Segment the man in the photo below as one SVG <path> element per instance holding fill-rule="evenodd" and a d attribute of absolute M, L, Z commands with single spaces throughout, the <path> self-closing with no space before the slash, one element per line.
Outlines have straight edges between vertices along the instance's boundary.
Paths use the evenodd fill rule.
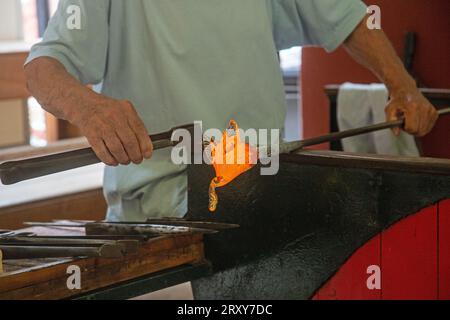
<path fill-rule="evenodd" d="M 152 153 L 152 144 L 146 132 L 158 132 L 180 124 L 202 119 L 204 128 L 223 128 L 232 117 L 244 128 L 281 128 L 284 122 L 284 90 L 276 51 L 296 45 L 319 45 L 331 52 L 342 44 L 354 58 L 372 70 L 388 87 L 391 99 L 386 110 L 389 121 L 404 115 L 406 122 L 405 131 L 420 136 L 430 131 L 437 118 L 436 111 L 417 89 L 413 79 L 408 75 L 382 30 L 369 30 L 365 24 L 366 6 L 358 0 L 86 0 L 61 0 L 57 12 L 50 22 L 42 43 L 33 47 L 25 68 L 29 89 L 47 111 L 76 125 L 87 138 L 100 159 L 106 164 L 104 187 L 108 206 L 108 219 L 140 221 L 152 216 L 183 216 L 186 211 L 186 184 L 185 167 L 171 163 L 169 149 Z M 73 9 L 79 8 L 80 28 L 73 28 L 68 21 L 78 11 Z M 87 88 L 85 84 L 97 84 L 95 92 Z"/>

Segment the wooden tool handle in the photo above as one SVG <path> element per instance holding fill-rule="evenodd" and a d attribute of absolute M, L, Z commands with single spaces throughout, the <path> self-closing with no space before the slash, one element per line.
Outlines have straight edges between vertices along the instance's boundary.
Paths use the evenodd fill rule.
<path fill-rule="evenodd" d="M 96 155 L 92 148 L 85 148 L 51 155 L 21 160 L 6 162 L 0 165 L 0 178 L 3 184 L 8 185 L 27 180 L 77 168 L 98 163 L 101 161 Z M 186 126 L 177 127 L 163 133 L 156 134 L 150 136 L 153 142 L 153 148 L 156 150 L 172 146 L 177 143 L 170 140 L 173 132 L 178 129 L 185 129 L 190 130 L 194 125 L 184 125 Z"/>

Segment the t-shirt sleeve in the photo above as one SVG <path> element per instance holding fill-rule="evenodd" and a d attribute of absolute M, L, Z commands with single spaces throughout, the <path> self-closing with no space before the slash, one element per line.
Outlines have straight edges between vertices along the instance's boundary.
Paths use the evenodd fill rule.
<path fill-rule="evenodd" d="M 26 64 L 39 57 L 51 57 L 62 63 L 68 72 L 84 84 L 96 84 L 102 81 L 105 72 L 108 46 L 109 22 L 109 12 L 110 0 L 60 0 L 57 11 L 51 19 L 41 42 L 33 46 L 26 62 Z"/>
<path fill-rule="evenodd" d="M 367 12 L 367 7 L 362 1 L 358 0 L 271 0 L 274 38 L 277 48 L 280 50 L 296 46 L 316 45 L 324 48 L 329 52 L 333 51 L 340 46 L 362 20 Z"/>

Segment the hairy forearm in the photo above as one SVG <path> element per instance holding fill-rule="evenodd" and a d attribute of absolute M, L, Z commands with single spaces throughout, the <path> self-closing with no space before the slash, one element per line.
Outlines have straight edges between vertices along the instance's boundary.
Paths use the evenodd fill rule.
<path fill-rule="evenodd" d="M 438 117 L 437 111 L 421 93 L 418 89 L 414 79 L 409 75 L 400 59 L 383 31 L 376 29 L 372 30 L 367 27 L 367 17 L 357 27 L 344 43 L 344 46 L 352 57 L 357 61 L 372 71 L 385 84 L 389 91 L 390 99 L 385 110 L 386 114 L 387 120 L 395 120 L 403 117 L 405 121 L 404 128 L 407 132 L 418 136 L 422 136 L 428 133 L 433 127 Z M 400 129 L 395 127 L 394 132 L 400 134 Z"/>
<path fill-rule="evenodd" d="M 372 71 L 381 81 L 385 83 L 391 95 L 403 94 L 408 91 L 416 87 L 414 79 L 409 75 L 404 66 L 384 32 L 377 29 L 372 30 L 367 27 L 365 18 L 358 26 L 345 42 L 344 45 L 350 55 L 357 61 Z"/>
<path fill-rule="evenodd" d="M 152 144 L 145 126 L 131 103 L 125 100 L 118 100 L 96 93 L 82 84 L 69 74 L 61 63 L 51 58 L 43 57 L 35 60 L 26 65 L 25 70 L 29 90 L 45 110 L 61 119 L 67 120 L 79 127 L 82 134 L 86 136 L 99 159 L 109 165 L 127 164 L 131 162 L 138 164 L 142 162 L 144 158 L 150 158 L 152 154 Z"/>
<path fill-rule="evenodd" d="M 25 66 L 25 72 L 27 80 L 27 85 L 30 92 L 38 101 L 44 109 L 58 118 L 72 122 L 77 122 L 77 117 L 80 113 L 76 112 L 90 105 L 102 102 L 105 98 L 83 85 L 66 71 L 63 65 L 58 61 L 52 58 L 46 57 L 42 57 L 34 60 Z M 74 110 L 75 106 L 78 110 Z"/>

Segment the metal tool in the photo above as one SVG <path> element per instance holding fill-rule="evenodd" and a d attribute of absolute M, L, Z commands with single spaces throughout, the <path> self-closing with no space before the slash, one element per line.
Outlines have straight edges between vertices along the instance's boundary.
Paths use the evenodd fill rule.
<path fill-rule="evenodd" d="M 66 257 L 76 257 L 80 256 L 110 258 L 120 258 L 128 254 L 137 253 L 139 243 L 152 237 L 167 235 L 191 234 L 195 233 L 206 234 L 215 233 L 220 230 L 240 227 L 236 225 L 201 221 L 188 221 L 181 219 L 169 219 L 155 219 L 145 223 L 122 222 L 108 222 L 57 220 L 50 222 L 25 222 L 24 224 L 30 226 L 76 228 L 84 228 L 86 236 L 38 236 L 29 232 L 4 231 L 0 233 L 0 248 L 4 253 L 5 259 L 20 259 Z M 160 224 L 154 223 L 158 221 Z"/>
<path fill-rule="evenodd" d="M 3 230 L 1 231 L 0 232 L 0 239 L 7 237 L 20 236 L 26 236 L 26 237 L 30 236 L 34 236 L 36 234 L 32 232 L 13 231 L 6 230 Z"/>
<path fill-rule="evenodd" d="M 85 238 L 57 237 L 33 236 L 25 237 L 19 237 L 8 237 L 0 238 L 0 245 L 9 245 L 42 246 L 74 246 L 72 247 L 86 246 L 90 247 L 107 245 L 116 246 L 120 247 L 121 250 L 124 255 L 129 254 L 133 254 L 137 252 L 139 245 L 139 241 L 135 240 L 116 240 L 94 239 Z"/>
<path fill-rule="evenodd" d="M 0 179 L 4 185 L 9 185 L 22 181 L 47 175 L 80 167 L 97 163 L 100 161 L 91 148 L 86 148 L 42 157 L 6 162 L 0 165 Z M 404 119 L 391 121 L 363 127 L 333 133 L 308 139 L 280 144 L 278 153 L 289 153 L 298 151 L 308 146 L 316 145 L 372 132 L 404 126 Z M 177 145 L 180 141 L 174 143 L 171 139 L 172 132 L 178 129 L 194 130 L 194 124 L 174 128 L 164 133 L 150 136 L 153 142 L 154 150 Z M 264 156 L 270 156 L 274 151 L 268 146 L 259 148 L 259 153 Z M 450 114 L 450 108 L 438 110 L 439 116 Z"/>
<path fill-rule="evenodd" d="M 22 181 L 77 168 L 101 162 L 94 152 L 92 148 L 84 148 L 71 151 L 44 156 L 21 160 L 6 162 L 0 165 L 0 179 L 3 184 L 10 185 Z M 173 128 L 163 133 L 150 135 L 153 145 L 154 150 L 161 149 L 177 145 L 180 141 L 172 141 L 171 138 L 174 131 L 180 129 L 185 129 L 192 132 L 194 129 L 194 123 Z"/>
<path fill-rule="evenodd" d="M 208 221 L 197 221 L 187 220 L 183 218 L 169 217 L 164 217 L 162 218 L 150 218 L 143 222 L 110 222 L 108 223 L 131 224 L 143 224 L 141 223 L 149 224 L 171 226 L 176 226 L 191 227 L 195 228 L 217 230 L 217 231 L 230 229 L 239 228 L 239 225 L 235 224 L 223 223 Z M 52 220 L 54 224 L 61 224 L 65 225 L 70 224 L 82 224 L 91 223 L 97 221 L 77 220 Z"/>
<path fill-rule="evenodd" d="M 108 223 L 90 223 L 85 226 L 86 234 L 91 235 L 118 234 L 123 234 L 121 235 L 130 234 L 153 235 L 161 235 L 188 234 L 198 233 L 203 234 L 207 234 L 216 233 L 216 230 L 205 229 L 189 227 L 177 226 L 164 225 L 142 224 L 130 224 Z"/>
<path fill-rule="evenodd" d="M 63 240 L 61 241 L 74 239 L 75 240 L 79 239 L 82 240 L 110 240 L 119 241 L 124 240 L 126 241 L 131 240 L 129 241 L 143 242 L 147 241 L 150 237 L 149 236 L 141 235 L 85 235 L 75 236 L 71 235 L 67 236 L 37 236 L 33 235 L 32 237 L 38 239 L 42 238 L 45 239 L 50 239 Z M 0 242 L 2 238 L 0 236 Z"/>
<path fill-rule="evenodd" d="M 278 154 L 289 153 L 294 153 L 306 147 L 334 141 L 359 135 L 382 130 L 395 128 L 404 126 L 405 120 L 401 119 L 399 120 L 391 121 L 362 127 L 338 132 L 328 134 L 316 137 L 303 140 L 283 143 L 279 145 L 279 149 Z M 268 157 L 272 155 L 273 151 L 270 146 L 258 148 L 259 154 L 264 156 L 267 155 Z M 450 114 L 450 108 L 438 110 L 439 116 Z"/>
<path fill-rule="evenodd" d="M 73 223 L 63 223 L 53 222 L 47 223 L 25 222 L 24 224 L 29 226 L 52 227 L 77 228 L 84 228 L 87 235 L 98 235 L 96 236 L 105 235 L 134 235 L 157 236 L 179 234 L 188 234 L 197 233 L 208 234 L 217 232 L 218 231 L 210 228 L 203 228 L 188 226 L 164 225 L 144 223 L 122 222 L 97 222 L 81 223 L 77 224 Z"/>
<path fill-rule="evenodd" d="M 117 224 L 124 225 L 143 225 L 150 226 L 154 225 L 163 226 L 172 226 L 211 230 L 215 231 L 239 228 L 240 226 L 236 224 L 223 223 L 206 221 L 194 221 L 181 218 L 150 218 L 145 222 L 112 222 L 98 221 L 100 222 L 92 221 L 64 220 L 53 220 L 53 222 L 25 222 L 24 224 L 28 226 L 51 227 L 72 227 L 84 228 L 86 224 L 93 223 L 102 224 L 107 223 L 111 225 Z M 111 235 L 108 237 L 126 237 L 123 235 Z M 98 237 L 106 237 L 104 234 Z M 137 235 L 133 235 L 136 237 L 144 237 Z M 96 237 L 91 235 L 90 237 Z"/>
<path fill-rule="evenodd" d="M 146 223 L 162 225 L 182 226 L 187 227 L 192 227 L 196 228 L 216 230 L 218 231 L 222 230 L 235 229 L 241 227 L 237 224 L 221 223 L 216 222 L 202 221 L 191 221 L 180 218 L 165 218 L 161 219 L 157 218 L 151 218 L 146 221 Z"/>
<path fill-rule="evenodd" d="M 69 257 L 79 257 L 83 256 L 90 257 L 115 258 L 123 258 L 124 256 L 123 250 L 121 246 L 108 244 L 97 246 L 47 246 L 29 245 L 0 244 L 0 249 L 3 253 L 4 259 L 21 259 L 44 258 Z"/>

